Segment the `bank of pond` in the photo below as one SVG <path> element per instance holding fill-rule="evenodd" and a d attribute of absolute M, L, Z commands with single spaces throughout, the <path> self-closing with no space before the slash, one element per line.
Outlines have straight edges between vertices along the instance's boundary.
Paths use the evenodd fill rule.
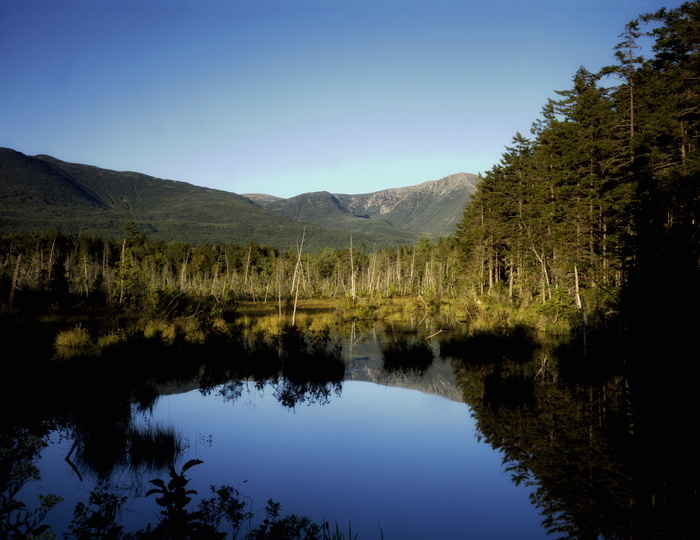
<path fill-rule="evenodd" d="M 466 309 L 444 310 L 416 298 L 375 307 L 308 301 L 283 312 L 277 304 L 252 303 L 220 315 L 196 311 L 158 319 L 121 314 L 106 318 L 73 316 L 23 317 L 16 313 L 3 313 L 3 418 L 0 436 L 0 535 L 4 538 L 49 537 L 78 538 L 655 538 L 692 538 L 698 498 L 693 428 L 697 410 L 689 380 L 665 367 L 677 360 L 656 339 L 628 338 L 613 326 L 550 330 L 498 316 L 480 324 Z"/>

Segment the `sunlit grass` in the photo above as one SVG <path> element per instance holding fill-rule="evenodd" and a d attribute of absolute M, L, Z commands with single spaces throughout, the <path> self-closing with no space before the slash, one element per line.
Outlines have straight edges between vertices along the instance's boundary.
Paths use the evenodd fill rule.
<path fill-rule="evenodd" d="M 174 341 L 177 333 L 175 325 L 171 321 L 155 320 L 150 320 L 146 322 L 143 332 L 144 337 L 148 339 L 159 338 L 166 344 L 172 344 Z"/>
<path fill-rule="evenodd" d="M 66 359 L 92 352 L 94 348 L 91 337 L 87 329 L 83 328 L 80 324 L 72 328 L 58 332 L 54 341 L 54 345 L 56 353 L 59 358 Z"/>
<path fill-rule="evenodd" d="M 56 347 L 87 347 L 91 345 L 91 338 L 89 333 L 86 329 L 79 325 L 75 327 L 67 330 L 60 331 L 57 335 L 55 342 Z"/>
<path fill-rule="evenodd" d="M 122 331 L 116 331 L 97 337 L 97 347 L 101 350 L 109 347 L 114 346 L 120 343 L 124 343 L 127 339 L 126 333 Z"/>

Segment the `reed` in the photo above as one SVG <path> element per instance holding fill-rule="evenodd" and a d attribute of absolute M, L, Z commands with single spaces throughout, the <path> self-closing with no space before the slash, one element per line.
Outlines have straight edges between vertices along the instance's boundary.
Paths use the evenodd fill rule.
<path fill-rule="evenodd" d="M 97 338 L 97 347 L 101 350 L 117 345 L 117 344 L 126 342 L 127 336 L 125 332 L 121 331 L 115 331 L 117 332 L 112 332 L 102 335 Z"/>
<path fill-rule="evenodd" d="M 131 428 L 125 436 L 128 442 L 129 466 L 133 471 L 146 470 L 155 471 L 167 469 L 169 463 L 176 461 L 182 454 L 183 449 L 180 436 L 173 428 L 157 425 L 143 429 Z"/>

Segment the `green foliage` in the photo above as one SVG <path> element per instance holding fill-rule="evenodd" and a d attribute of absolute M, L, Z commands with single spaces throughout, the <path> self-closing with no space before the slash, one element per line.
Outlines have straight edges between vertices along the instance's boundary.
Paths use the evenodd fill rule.
<path fill-rule="evenodd" d="M 700 164 L 700 127 L 698 70 L 700 66 L 698 32 L 700 13 L 696 2 L 687 2 L 675 9 L 663 9 L 628 23 L 614 54 L 619 63 L 593 74 L 582 67 L 574 75 L 571 89 L 557 92 L 559 98 L 548 100 L 532 130 L 533 140 L 516 134 L 499 163 L 483 176 L 458 226 L 457 237 L 465 262 L 465 273 L 477 294 L 492 294 L 500 284 L 508 288 L 508 299 L 542 303 L 541 313 L 558 318 L 570 317 L 572 300 L 561 298 L 564 290 L 581 311 L 602 306 L 619 308 L 620 298 L 613 298 L 609 292 L 623 287 L 645 303 L 652 299 L 660 306 L 670 298 L 664 292 L 666 282 L 679 281 L 697 296 L 698 257 L 697 224 Z M 637 40 L 644 36 L 654 39 L 653 58 L 639 57 Z M 625 299 L 628 320 L 636 319 L 645 310 Z M 600 85 L 601 78 L 612 75 L 618 79 L 619 85 Z M 588 309 L 580 299 L 588 300 Z"/>
<path fill-rule="evenodd" d="M 251 239 L 281 249 L 291 249 L 306 229 L 306 244 L 311 250 L 349 245 L 348 231 L 343 229 L 299 222 L 273 214 L 237 194 L 200 187 L 185 183 L 158 179 L 141 174 L 113 171 L 85 165 L 64 162 L 47 156 L 30 157 L 6 148 L 0 148 L 0 196 L 3 232 L 16 233 L 36 232 L 48 226 L 69 234 L 119 238 L 124 234 L 136 241 L 146 235 L 151 239 L 163 241 L 182 241 L 199 245 L 209 242 L 226 242 L 244 245 Z M 376 223 L 377 227 L 354 232 L 356 241 L 382 247 L 413 243 L 416 233 Z"/>
<path fill-rule="evenodd" d="M 536 310 L 544 315 L 549 319 L 554 321 L 561 320 L 568 320 L 574 318 L 577 311 L 574 300 L 569 293 L 561 288 L 557 288 L 552 291 L 552 295 L 542 303 L 536 303 Z"/>

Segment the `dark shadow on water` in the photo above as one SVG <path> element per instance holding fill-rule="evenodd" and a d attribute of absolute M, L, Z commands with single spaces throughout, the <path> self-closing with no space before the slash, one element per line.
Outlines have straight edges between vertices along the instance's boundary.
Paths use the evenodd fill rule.
<path fill-rule="evenodd" d="M 466 364 L 477 365 L 498 364 L 506 362 L 524 363 L 532 359 L 533 355 L 539 344 L 533 329 L 524 325 L 517 325 L 510 327 L 503 327 L 490 330 L 477 330 L 443 341 L 440 347 L 440 355 L 445 358 L 450 357 L 458 359 Z"/>
<path fill-rule="evenodd" d="M 499 373 L 490 373 L 484 377 L 483 390 L 483 401 L 486 406 L 490 408 L 497 408 L 520 409 L 524 407 L 530 408 L 534 408 L 536 403 L 535 396 L 535 380 L 532 375 L 520 373 L 511 373 L 507 374 Z"/>
<path fill-rule="evenodd" d="M 382 357 L 382 370 L 387 373 L 392 374 L 416 374 L 423 375 L 428 371 L 434 360 L 433 349 L 428 343 L 414 339 L 409 339 L 402 336 L 387 342 L 381 349 Z"/>
<path fill-rule="evenodd" d="M 698 529 L 693 520 L 700 503 L 700 474 L 696 459 L 697 445 L 693 438 L 699 412 L 695 379 L 689 376 L 689 351 L 695 347 L 692 333 L 684 331 L 663 332 L 665 337 L 649 328 L 641 334 L 622 327 L 617 320 L 602 320 L 588 327 L 585 338 L 577 328 L 570 337 L 547 338 L 518 328 L 473 333 L 443 341 L 440 354 L 451 358 L 461 393 L 475 415 L 479 438 L 504 454 L 504 466 L 516 484 L 524 484 L 533 488 L 532 501 L 541 514 L 544 528 L 555 537 L 591 539 L 644 538 L 696 538 Z"/>

